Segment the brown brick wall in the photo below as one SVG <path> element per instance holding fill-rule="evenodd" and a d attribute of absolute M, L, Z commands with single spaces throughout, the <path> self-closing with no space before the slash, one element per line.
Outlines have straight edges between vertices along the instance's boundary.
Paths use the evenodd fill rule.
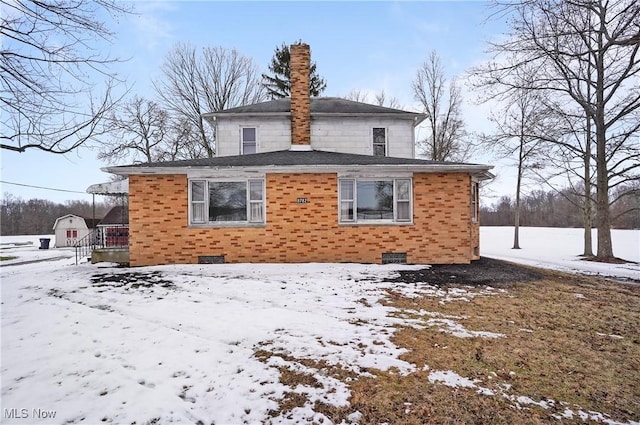
<path fill-rule="evenodd" d="M 132 266 L 178 263 L 197 263 L 199 255 L 225 255 L 225 262 L 351 262 L 380 263 L 382 252 L 406 252 L 408 263 L 467 263 L 471 260 L 473 245 L 472 226 L 470 220 L 470 177 L 464 174 L 415 174 L 413 179 L 414 187 L 414 225 L 338 225 L 337 174 L 313 174 L 268 174 L 266 178 L 266 224 L 260 227 L 224 228 L 197 228 L 188 226 L 188 206 L 187 179 L 185 175 L 144 175 L 130 176 L 130 261 Z M 307 198 L 309 203 L 298 204 L 296 198 Z"/>
<path fill-rule="evenodd" d="M 310 95 L 309 91 L 310 75 L 310 47 L 305 44 L 295 44 L 290 47 L 291 112 L 291 130 L 292 144 L 301 145 L 310 145 Z"/>

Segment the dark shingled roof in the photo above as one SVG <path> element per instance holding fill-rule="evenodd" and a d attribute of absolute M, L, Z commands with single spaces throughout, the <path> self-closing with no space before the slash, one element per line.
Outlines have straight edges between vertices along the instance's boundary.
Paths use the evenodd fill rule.
<path fill-rule="evenodd" d="M 348 114 L 384 114 L 407 115 L 421 116 L 423 114 L 358 102 L 335 97 L 312 97 L 310 100 L 310 111 L 312 115 L 320 113 Z M 259 114 L 264 113 L 290 113 L 290 98 L 283 98 L 250 105 L 237 107 L 221 111 L 209 113 L 204 115 L 247 114 L 255 113 Z"/>
<path fill-rule="evenodd" d="M 128 207 L 124 206 L 114 206 L 107 214 L 99 223 L 101 225 L 113 225 L 128 224 L 129 222 L 128 211 Z"/>
<path fill-rule="evenodd" d="M 87 228 L 91 229 L 96 228 L 97 224 L 102 220 L 99 218 L 95 218 L 95 219 L 87 217 L 81 217 L 84 219 L 85 223 L 87 226 Z"/>
<path fill-rule="evenodd" d="M 473 165 L 475 164 L 435 161 L 420 159 L 389 157 L 340 153 L 316 150 L 302 151 L 283 150 L 279 151 L 244 155 L 162 162 L 139 164 L 124 166 L 109 167 L 109 170 L 115 171 L 122 168 L 189 167 L 249 167 L 272 166 L 320 165 L 325 166 L 366 165 Z"/>

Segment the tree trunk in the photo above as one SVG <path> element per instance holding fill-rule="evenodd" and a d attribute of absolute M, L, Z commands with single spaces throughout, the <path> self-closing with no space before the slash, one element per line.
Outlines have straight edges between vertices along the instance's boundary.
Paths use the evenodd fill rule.
<path fill-rule="evenodd" d="M 514 241 L 512 249 L 521 249 L 519 243 L 520 200 L 521 190 L 521 184 L 523 168 L 523 160 L 524 140 L 521 135 L 520 140 L 519 157 L 517 177 L 516 196 L 516 201 L 514 219 Z"/>
<path fill-rule="evenodd" d="M 596 172 L 597 174 L 596 185 L 597 194 L 596 199 L 596 211 L 598 223 L 597 242 L 598 240 L 597 257 L 602 260 L 613 257 L 611 234 L 611 223 L 609 205 L 609 193 L 608 174 L 605 118 L 604 83 L 604 79 L 605 70 L 604 61 L 605 51 L 603 51 L 603 36 L 606 32 L 605 23 L 601 21 L 600 24 L 601 28 L 598 34 L 598 48 L 596 58 L 596 68 L 597 82 L 595 112 L 594 123 L 596 131 Z"/>
<path fill-rule="evenodd" d="M 591 184 L 591 168 L 592 126 L 589 111 L 585 110 L 586 114 L 586 137 L 583 161 L 584 163 L 584 194 L 583 217 L 584 239 L 584 249 L 583 256 L 593 257 L 592 228 L 592 213 Z M 588 80 L 586 86 L 588 100 L 590 103 L 592 99 L 591 92 L 591 85 L 592 75 L 591 60 L 588 63 Z M 589 15 L 589 36 L 591 36 L 591 15 Z"/>
<path fill-rule="evenodd" d="M 200 116 L 199 121 L 199 130 L 201 142 L 204 149 L 206 153 L 208 158 L 213 158 L 215 155 L 215 153 L 208 142 L 204 128 L 204 122 L 202 118 Z"/>
<path fill-rule="evenodd" d="M 583 217 L 584 239 L 584 247 L 583 256 L 593 257 L 592 228 L 592 211 L 591 188 L 591 174 L 590 170 L 591 154 L 591 130 L 590 117 L 587 117 L 587 139 L 585 147 L 584 160 L 584 194 Z"/>

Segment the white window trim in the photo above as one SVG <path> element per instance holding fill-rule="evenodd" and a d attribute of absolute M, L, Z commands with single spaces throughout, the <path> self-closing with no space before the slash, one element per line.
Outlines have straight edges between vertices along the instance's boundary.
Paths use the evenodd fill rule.
<path fill-rule="evenodd" d="M 356 179 L 352 178 L 338 179 L 338 207 L 339 223 L 344 224 L 355 224 L 357 220 L 356 203 L 357 202 L 356 195 Z M 353 204 L 352 208 L 353 212 L 353 218 L 351 219 L 345 218 L 344 220 L 342 217 L 342 204 L 343 200 L 342 193 L 342 182 L 351 182 L 352 186 L 352 190 L 353 196 L 346 202 L 352 202 Z"/>
<path fill-rule="evenodd" d="M 385 157 L 389 157 L 389 132 L 388 127 L 382 126 L 375 126 L 371 128 L 371 154 L 375 156 L 374 130 L 379 128 L 384 129 L 385 133 Z"/>
<path fill-rule="evenodd" d="M 263 177 L 255 177 L 251 178 L 196 178 L 188 180 L 188 227 L 195 227 L 218 228 L 223 227 L 264 227 L 267 223 L 266 200 L 266 179 Z M 209 182 L 245 182 L 247 191 L 246 195 L 247 221 L 208 221 L 209 201 L 209 190 L 208 186 Z M 191 184 L 196 181 L 205 182 L 205 193 L 204 200 L 205 222 L 192 222 L 192 195 Z M 263 220 L 259 222 L 254 222 L 250 221 L 251 213 L 251 204 L 259 201 L 251 201 L 250 196 L 250 181 L 260 181 L 262 185 L 262 202 Z"/>
<path fill-rule="evenodd" d="M 240 126 L 239 134 L 240 142 L 240 153 L 241 155 L 245 155 L 244 151 L 244 147 L 243 130 L 246 129 L 251 128 L 255 129 L 255 134 L 256 138 L 255 142 L 256 146 L 256 152 L 254 153 L 259 153 L 259 146 L 258 127 L 256 126 Z"/>
<path fill-rule="evenodd" d="M 207 183 L 205 179 L 194 179 L 188 181 L 188 221 L 189 225 L 206 225 L 208 221 L 197 222 L 193 221 L 193 203 L 196 202 L 199 204 L 203 204 L 204 208 L 204 217 L 206 217 L 207 211 L 207 200 L 206 202 L 207 194 Z M 201 182 L 205 183 L 204 192 L 204 197 L 203 201 L 192 201 L 192 182 Z"/>
<path fill-rule="evenodd" d="M 470 199 L 471 211 L 471 219 L 472 223 L 479 223 L 479 182 L 472 180 L 471 185 L 471 195 Z M 475 203 L 473 202 L 475 197 Z"/>
<path fill-rule="evenodd" d="M 347 177 L 338 179 L 338 225 L 351 226 L 357 225 L 361 226 L 372 225 L 389 225 L 394 226 L 413 225 L 413 179 L 410 177 L 394 177 L 383 176 L 379 177 L 367 177 L 363 178 Z M 364 220 L 358 221 L 357 216 L 357 181 L 383 181 L 390 180 L 393 182 L 393 219 L 379 220 Z M 410 220 L 398 220 L 397 215 L 397 180 L 409 180 L 409 208 Z M 342 193 L 341 181 L 349 181 L 353 182 L 353 219 L 342 220 Z"/>
<path fill-rule="evenodd" d="M 401 223 L 408 223 L 413 221 L 413 183 L 412 179 L 393 179 L 393 187 L 394 217 L 394 222 Z M 397 187 L 400 180 L 409 180 L 409 200 L 398 200 L 398 191 Z M 397 204 L 398 206 L 398 202 L 408 202 L 409 206 L 409 219 L 398 219 L 397 215 L 398 211 Z"/>

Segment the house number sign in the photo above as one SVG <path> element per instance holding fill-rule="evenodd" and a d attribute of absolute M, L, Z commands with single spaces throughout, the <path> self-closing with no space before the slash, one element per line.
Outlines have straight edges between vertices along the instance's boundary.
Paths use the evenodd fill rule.
<path fill-rule="evenodd" d="M 300 204 L 304 204 L 309 203 L 308 198 L 299 198 L 301 197 L 297 198 L 297 203 Z"/>

